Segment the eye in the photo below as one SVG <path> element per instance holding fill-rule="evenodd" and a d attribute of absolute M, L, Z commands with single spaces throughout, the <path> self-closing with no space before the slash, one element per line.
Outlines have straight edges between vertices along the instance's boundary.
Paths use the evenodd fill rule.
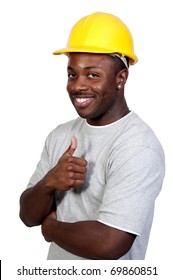
<path fill-rule="evenodd" d="M 68 78 L 72 79 L 76 78 L 77 75 L 74 73 L 68 73 Z"/>
<path fill-rule="evenodd" d="M 100 76 L 96 73 L 92 73 L 88 74 L 88 77 L 93 79 L 94 78 L 98 78 Z"/>

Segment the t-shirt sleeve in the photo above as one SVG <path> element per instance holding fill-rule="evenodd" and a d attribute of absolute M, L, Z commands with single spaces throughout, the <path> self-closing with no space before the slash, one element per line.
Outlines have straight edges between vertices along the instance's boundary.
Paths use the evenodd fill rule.
<path fill-rule="evenodd" d="M 124 160 L 119 159 L 117 155 L 114 158 L 109 164 L 108 179 L 106 183 L 102 204 L 100 208 L 98 220 L 103 223 L 119 229 L 141 235 L 144 230 L 146 223 L 152 223 L 152 218 L 154 210 L 155 199 L 160 191 L 162 185 L 164 174 L 164 165 L 163 160 L 158 153 L 151 149 L 146 147 L 138 150 L 138 152 L 134 146 L 130 155 L 124 152 L 123 155 Z M 116 161 L 122 162 L 118 166 Z"/>
<path fill-rule="evenodd" d="M 49 137 L 47 137 L 44 147 L 42 151 L 40 159 L 32 176 L 31 177 L 27 186 L 27 188 L 32 187 L 44 177 L 51 168 L 50 165 L 50 161 L 49 157 L 48 148 Z"/>

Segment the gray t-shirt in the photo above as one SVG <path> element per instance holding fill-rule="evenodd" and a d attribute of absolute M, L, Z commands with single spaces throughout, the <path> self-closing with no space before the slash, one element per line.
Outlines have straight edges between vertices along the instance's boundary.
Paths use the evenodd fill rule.
<path fill-rule="evenodd" d="M 144 259 L 146 251 L 151 227 L 153 219 L 155 200 L 161 189 L 165 171 L 164 152 L 157 138 L 149 126 L 143 122 L 133 111 L 121 119 L 109 125 L 103 126 L 90 126 L 84 119 L 78 118 L 64 124 L 60 125 L 50 133 L 46 140 L 40 161 L 35 172 L 31 178 L 28 187 L 34 186 L 49 170 L 55 166 L 62 155 L 69 146 L 73 135 L 77 137 L 77 148 L 74 155 L 79 157 L 83 157 L 88 161 L 86 180 L 83 188 L 72 189 L 66 192 L 56 192 L 56 197 L 58 220 L 71 223 L 79 221 L 92 220 L 96 220 L 109 226 L 128 232 L 136 234 L 137 236 L 130 250 L 120 259 L 131 260 L 137 260 Z M 71 254 L 52 242 L 49 250 L 48 259 L 53 260 L 57 259 L 68 260 L 68 259 L 81 260 L 84 258 Z"/>

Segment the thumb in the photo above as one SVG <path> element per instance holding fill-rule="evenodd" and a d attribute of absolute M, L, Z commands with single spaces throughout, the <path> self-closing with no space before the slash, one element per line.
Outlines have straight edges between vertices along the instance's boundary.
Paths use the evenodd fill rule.
<path fill-rule="evenodd" d="M 77 147 L 77 140 L 75 136 L 74 135 L 71 139 L 71 143 L 69 147 L 66 151 L 65 154 L 70 155 L 68 156 L 72 156 L 74 153 Z"/>

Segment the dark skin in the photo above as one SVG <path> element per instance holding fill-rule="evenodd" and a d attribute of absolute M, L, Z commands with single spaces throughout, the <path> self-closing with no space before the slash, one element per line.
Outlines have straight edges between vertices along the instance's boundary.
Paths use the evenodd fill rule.
<path fill-rule="evenodd" d="M 116 59 L 119 60 L 118 58 L 113 58 L 107 55 L 81 54 L 70 54 L 69 58 L 68 67 L 68 77 L 67 90 L 69 94 L 71 100 L 76 110 L 81 117 L 87 119 L 88 124 L 99 126 L 106 125 L 116 121 L 117 120 L 122 117 L 123 112 L 127 109 L 127 105 L 124 96 L 124 86 L 126 82 L 128 75 L 128 70 L 125 68 L 119 71 L 116 67 Z M 77 102 L 77 100 L 82 98 L 88 99 L 87 102 Z"/>
<path fill-rule="evenodd" d="M 41 225 L 43 235 L 46 241 L 51 242 L 53 241 L 66 250 L 74 254 L 90 259 L 118 259 L 130 250 L 135 238 L 135 235 L 107 226 L 97 221 L 83 221 L 71 223 L 62 222 L 58 221 L 58 217 L 53 209 L 54 199 L 54 192 L 57 190 L 65 191 L 84 185 L 85 177 L 87 170 L 87 161 L 83 158 L 73 156 L 74 152 L 77 148 L 77 139 L 73 137 L 70 145 L 59 160 L 56 166 L 47 173 L 44 178 L 33 187 L 25 190 L 21 196 L 20 203 L 20 216 L 23 222 L 28 226 L 32 226 Z M 129 112 L 127 106 L 124 96 L 124 88 L 128 75 L 128 70 L 120 68 L 117 62 L 107 55 L 95 54 L 74 53 L 69 55 L 68 68 L 68 75 L 67 90 L 71 100 L 76 110 L 81 117 L 86 119 L 89 124 L 97 126 L 101 126 L 109 124 L 119 119 Z"/>

